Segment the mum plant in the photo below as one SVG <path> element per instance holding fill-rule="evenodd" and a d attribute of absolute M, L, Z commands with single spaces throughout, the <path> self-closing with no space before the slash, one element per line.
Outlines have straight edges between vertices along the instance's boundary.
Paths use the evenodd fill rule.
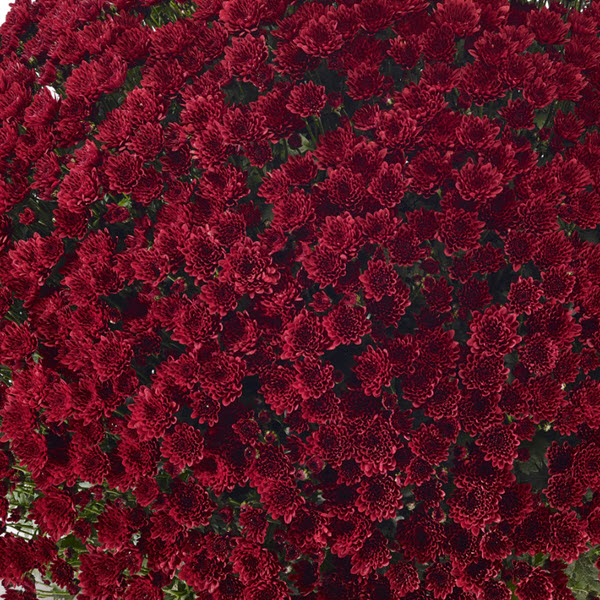
<path fill-rule="evenodd" d="M 597 596 L 600 534 L 600 144 L 600 1 L 535 4 L 504 0 L 312 0 L 17 0 L 0 30 L 0 441 L 0 575 L 6 600 L 75 596 L 81 600 L 282 600 L 296 598 L 311 600 L 580 600 Z M 55 591 L 36 592 L 35 573 Z"/>

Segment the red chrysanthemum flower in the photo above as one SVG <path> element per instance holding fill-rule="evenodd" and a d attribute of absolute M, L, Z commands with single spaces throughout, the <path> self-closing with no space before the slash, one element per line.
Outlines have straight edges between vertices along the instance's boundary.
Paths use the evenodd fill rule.
<path fill-rule="evenodd" d="M 505 306 L 494 305 L 483 312 L 474 312 L 472 321 L 470 323 L 471 336 L 467 341 L 473 352 L 492 354 L 498 356 L 503 356 L 507 354 L 521 341 L 521 337 L 516 333 L 518 328 L 517 315 L 509 312 Z"/>
<path fill-rule="evenodd" d="M 411 437 L 408 445 L 414 454 L 431 465 L 440 465 L 448 456 L 451 440 L 446 438 L 438 426 L 434 424 L 427 425 L 423 424 L 415 431 L 411 433 Z"/>
<path fill-rule="evenodd" d="M 115 155 L 110 155 L 107 159 L 105 172 L 108 179 L 110 189 L 115 192 L 130 194 L 141 177 L 143 161 L 140 156 L 127 152 L 122 152 Z"/>
<path fill-rule="evenodd" d="M 365 307 L 351 304 L 344 302 L 339 302 L 323 319 L 323 324 L 330 338 L 335 346 L 355 344 L 360 344 L 363 337 L 371 331 L 371 323 L 366 317 L 366 311 Z"/>
<path fill-rule="evenodd" d="M 448 499 L 450 510 L 449 514 L 452 519 L 466 529 L 470 530 L 474 534 L 478 534 L 487 525 L 498 522 L 500 519 L 498 512 L 498 504 L 501 497 L 495 491 L 478 488 L 474 489 L 458 488 Z"/>
<path fill-rule="evenodd" d="M 87 552 L 82 554 L 79 581 L 82 593 L 99 600 L 107 600 L 114 594 L 114 590 L 117 585 L 118 579 L 122 571 L 122 567 L 119 560 L 112 554 L 106 553 L 96 548 L 92 548 Z"/>
<path fill-rule="evenodd" d="M 220 263 L 223 268 L 223 278 L 233 282 L 236 292 L 243 294 L 247 293 L 252 299 L 255 294 L 267 294 L 272 293 L 274 284 L 278 281 L 280 274 L 272 264 L 264 246 L 259 242 L 254 242 L 246 238 L 233 246 L 230 252 Z"/>
<path fill-rule="evenodd" d="M 531 277 L 526 279 L 520 276 L 517 281 L 512 283 L 507 297 L 508 303 L 508 307 L 513 311 L 529 315 L 538 306 L 538 301 L 542 295 L 543 291 L 537 283 Z"/>
<path fill-rule="evenodd" d="M 37 347 L 36 337 L 32 334 L 29 322 L 25 322 L 22 326 L 12 322 L 4 322 L 0 334 L 0 356 L 4 364 L 11 365 L 16 365 L 20 360 L 29 356 Z"/>
<path fill-rule="evenodd" d="M 515 432 L 514 422 L 509 425 L 499 424 L 490 427 L 480 434 L 475 443 L 482 448 L 486 460 L 490 461 L 494 467 L 501 469 L 512 466 L 513 462 L 517 457 L 517 451 L 520 441 Z"/>
<path fill-rule="evenodd" d="M 127 597 L 133 600 L 162 600 L 162 592 L 160 588 L 156 586 L 149 577 L 135 576 L 128 581 L 126 593 Z"/>
<path fill-rule="evenodd" d="M 211 593 L 216 590 L 226 570 L 223 561 L 217 559 L 217 557 L 209 555 L 207 551 L 203 549 L 196 549 L 185 557 L 185 561 L 180 571 L 180 577 L 184 581 L 196 591 L 200 593 L 205 592 Z"/>
<path fill-rule="evenodd" d="M 585 528 L 585 523 L 578 518 L 575 512 L 569 510 L 553 514 L 550 520 L 550 556 L 551 560 L 563 560 L 569 563 L 577 559 L 581 554 L 587 550 L 587 542 L 589 538 Z"/>
<path fill-rule="evenodd" d="M 136 430 L 140 440 L 143 441 L 160 438 L 168 428 L 176 422 L 175 414 L 179 408 L 177 403 L 167 395 L 158 390 L 145 387 L 139 389 L 131 409 L 132 413 L 127 427 Z"/>
<path fill-rule="evenodd" d="M 500 526 L 491 526 L 488 530 L 483 533 L 480 542 L 480 550 L 483 558 L 487 560 L 501 560 L 509 556 L 512 550 L 512 544 L 510 538 L 505 534 Z"/>
<path fill-rule="evenodd" d="M 169 498 L 170 509 L 169 514 L 176 522 L 185 527 L 197 527 L 209 525 L 209 520 L 215 510 L 216 506 L 209 496 L 206 490 L 201 486 L 193 481 L 189 481 L 183 482 L 179 480 L 175 480 L 173 490 Z"/>
<path fill-rule="evenodd" d="M 435 560 L 442 552 L 444 536 L 441 524 L 434 521 L 428 516 L 420 511 L 415 511 L 408 520 L 398 521 L 398 530 L 396 535 L 396 539 L 399 543 L 404 553 L 405 560 L 411 561 L 415 559 L 421 563 L 425 563 Z"/>
<path fill-rule="evenodd" d="M 327 340 L 326 333 L 320 318 L 303 308 L 286 327 L 282 333 L 283 349 L 281 356 L 282 359 L 296 359 L 302 356 L 317 356 L 323 354 L 327 344 Z"/>
<path fill-rule="evenodd" d="M 456 187 L 462 198 L 467 203 L 475 202 L 478 207 L 487 201 L 491 200 L 499 194 L 502 190 L 502 174 L 492 165 L 488 163 L 474 163 L 470 158 L 460 171 L 455 171 L 454 175 L 456 179 Z"/>
<path fill-rule="evenodd" d="M 533 32 L 538 43 L 547 45 L 554 44 L 561 44 L 564 40 L 567 33 L 570 27 L 570 23 L 566 23 L 561 19 L 560 15 L 544 7 L 539 10 L 529 12 L 527 18 L 527 25 Z"/>
<path fill-rule="evenodd" d="M 327 362 L 323 362 L 313 358 L 307 358 L 302 361 L 297 361 L 293 364 L 296 371 L 296 378 L 294 382 L 294 387 L 304 400 L 313 397 L 319 397 L 334 386 L 333 373 L 334 369 L 333 365 Z"/>
<path fill-rule="evenodd" d="M 121 550 L 128 542 L 132 532 L 132 528 L 128 513 L 123 507 L 115 504 L 107 503 L 103 512 L 99 516 L 96 524 L 96 528 L 98 532 L 98 539 L 103 549 Z"/>
<path fill-rule="evenodd" d="M 168 459 L 174 466 L 181 470 L 201 460 L 203 455 L 203 437 L 200 431 L 190 425 L 183 423 L 177 423 L 172 431 L 166 435 L 161 446 L 161 451 L 164 457 Z"/>
<path fill-rule="evenodd" d="M 445 0 L 436 7 L 435 18 L 438 23 L 448 25 L 455 35 L 461 37 L 465 37 L 471 35 L 478 29 L 478 25 L 480 18 L 481 10 L 473 0 Z"/>
<path fill-rule="evenodd" d="M 538 375 L 546 375 L 551 373 L 557 362 L 559 354 L 559 350 L 556 344 L 542 334 L 535 334 L 526 338 L 523 347 L 519 349 L 519 358 L 522 364 L 532 373 Z"/>
<path fill-rule="evenodd" d="M 265 581 L 248 586 L 244 593 L 244 598 L 251 600 L 289 600 L 288 588 L 284 582 L 276 580 Z"/>
<path fill-rule="evenodd" d="M 249 479 L 252 486 L 256 488 L 260 494 L 269 487 L 271 482 L 289 478 L 293 473 L 293 469 L 286 456 L 284 456 L 282 449 L 268 444 L 261 444 L 256 447 L 256 456 L 250 468 L 249 475 Z"/>
<path fill-rule="evenodd" d="M 322 286 L 333 285 L 343 276 L 346 271 L 346 261 L 335 251 L 324 246 L 317 246 L 310 252 L 306 256 L 303 262 L 303 265 L 309 277 Z"/>
<path fill-rule="evenodd" d="M 348 430 L 342 425 L 328 425 L 326 424 L 319 427 L 318 431 L 312 434 L 311 445 L 317 455 L 325 461 L 330 463 L 336 467 L 340 467 L 342 463 L 347 457 L 351 449 L 351 444 L 348 438 Z"/>
<path fill-rule="evenodd" d="M 366 538 L 361 547 L 351 558 L 352 567 L 351 572 L 354 574 L 359 574 L 366 577 L 370 572 L 388 565 L 391 558 L 387 540 L 378 529 L 374 529 L 370 536 Z"/>
<path fill-rule="evenodd" d="M 477 246 L 477 242 L 484 227 L 484 223 L 478 220 L 473 214 L 461 209 L 447 209 L 439 216 L 439 228 L 437 237 L 445 246 L 444 253 L 448 256 L 460 250 L 471 250 Z"/>
<path fill-rule="evenodd" d="M 494 393 L 499 392 L 508 374 L 509 370 L 504 364 L 502 357 L 495 356 L 490 354 L 469 354 L 465 362 L 459 369 L 459 374 L 465 386 L 469 389 L 476 389 L 488 395 Z"/>
<path fill-rule="evenodd" d="M 80 444 L 73 451 L 75 463 L 73 467 L 74 471 L 81 480 L 93 484 L 97 485 L 102 483 L 109 470 L 109 461 L 107 455 L 96 445 L 88 445 Z"/>
<path fill-rule="evenodd" d="M 568 473 L 556 473 L 549 478 L 547 488 L 543 491 L 546 495 L 551 506 L 559 510 L 568 510 L 580 506 L 583 501 L 583 496 L 585 492 L 585 484 L 578 480 Z"/>
<path fill-rule="evenodd" d="M 366 350 L 356 358 L 356 365 L 353 369 L 361 383 L 362 389 L 366 395 L 379 397 L 382 392 L 382 388 L 389 386 L 392 378 L 391 371 L 391 366 L 386 349 L 381 350 L 368 346 Z"/>
<path fill-rule="evenodd" d="M 241 505 L 239 520 L 244 536 L 251 541 L 260 544 L 264 542 L 268 526 L 269 525 L 266 514 L 262 509 L 253 507 L 248 505 Z"/>
<path fill-rule="evenodd" d="M 288 102 L 286 106 L 292 113 L 305 118 L 311 116 L 318 116 L 326 105 L 327 99 L 324 87 L 316 85 L 311 81 L 299 84 L 290 91 Z"/>
<path fill-rule="evenodd" d="M 57 195 L 57 200 L 62 211 L 63 219 L 66 219 L 68 213 L 74 213 L 74 215 L 81 215 L 88 209 L 86 208 L 100 199 L 100 187 L 97 169 L 93 168 L 84 169 L 83 167 L 74 166 L 61 182 Z"/>
<path fill-rule="evenodd" d="M 30 515 L 33 521 L 38 524 L 42 532 L 46 534 L 55 542 L 72 531 L 75 521 L 77 515 L 73 501 L 71 497 L 57 488 L 51 488 L 41 497 L 35 500 L 31 506 Z"/>
<path fill-rule="evenodd" d="M 535 128 L 534 120 L 535 112 L 532 107 L 527 101 L 520 98 L 509 100 L 506 106 L 502 109 L 501 114 L 507 122 L 510 127 L 514 129 L 524 129 L 531 130 Z"/>
<path fill-rule="evenodd" d="M 354 448 L 354 457 L 363 472 L 368 475 L 375 473 L 386 473 L 394 468 L 394 453 L 397 447 L 391 425 L 379 416 L 375 416 L 368 424 L 362 425 L 357 423 L 353 444 Z M 354 414 L 354 418 L 360 418 L 362 405 L 365 401 L 365 396 L 358 394 L 349 394 L 344 398 L 348 401 L 355 401 L 357 410 Z M 348 416 L 353 416 L 351 412 Z"/>
<path fill-rule="evenodd" d="M 391 475 L 374 475 L 363 479 L 358 489 L 358 496 L 355 502 L 357 509 L 361 512 L 365 513 L 371 520 L 380 522 L 384 520 L 393 518 L 398 510 L 403 507 L 401 489 L 396 480 Z"/>
<path fill-rule="evenodd" d="M 398 280 L 398 275 L 392 265 L 388 264 L 382 260 L 372 260 L 368 263 L 366 271 L 358 276 L 364 287 L 366 298 L 379 301 L 385 296 L 394 294 Z"/>
<path fill-rule="evenodd" d="M 244 361 L 236 356 L 232 356 L 223 352 L 216 352 L 204 361 L 199 376 L 199 380 L 202 387 L 210 396 L 219 401 L 225 406 L 230 404 L 239 397 L 242 391 L 242 381 L 246 373 L 246 365 Z"/>
<path fill-rule="evenodd" d="M 450 593 L 454 588 L 457 581 L 453 575 L 452 570 L 452 562 L 443 563 L 437 562 L 426 569 L 424 578 L 425 588 L 430 591 L 436 599 L 438 598 L 442 600 L 448 597 Z"/>
<path fill-rule="evenodd" d="M 385 572 L 385 576 L 388 580 L 390 585 L 390 589 L 401 597 L 404 596 L 410 592 L 416 591 L 420 585 L 418 573 L 413 565 L 409 563 L 400 562 L 390 565 Z"/>
<path fill-rule="evenodd" d="M 519 598 L 526 600 L 551 600 L 554 595 L 554 587 L 550 575 L 539 568 L 536 568 L 522 581 L 518 584 L 515 591 Z"/>
<path fill-rule="evenodd" d="M 117 377 L 127 368 L 133 354 L 132 348 L 128 340 L 119 332 L 111 332 L 107 335 L 101 335 L 100 340 L 92 347 L 91 360 L 94 368 L 100 381 L 104 382 Z"/>
<path fill-rule="evenodd" d="M 287 524 L 291 523 L 299 507 L 305 503 L 304 497 L 300 495 L 299 491 L 292 482 L 284 480 L 276 480 L 271 482 L 261 495 L 261 499 L 266 511 L 270 514 L 273 519 L 281 519 Z"/>
<path fill-rule="evenodd" d="M 344 41 L 341 33 L 337 31 L 337 23 L 333 18 L 329 18 L 325 15 L 321 15 L 320 17 L 311 19 L 305 23 L 303 27 L 299 30 L 298 35 L 294 42 L 300 48 L 309 56 L 326 57 L 342 47 Z"/>

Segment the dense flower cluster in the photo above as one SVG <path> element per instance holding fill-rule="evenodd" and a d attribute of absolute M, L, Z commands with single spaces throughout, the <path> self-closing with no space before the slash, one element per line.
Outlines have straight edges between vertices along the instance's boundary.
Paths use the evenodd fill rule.
<path fill-rule="evenodd" d="M 17 0 L 0 30 L 0 521 L 0 578 L 8 600 L 35 599 L 33 570 L 58 589 L 84 600 L 196 598 L 202 600 L 512 600 L 573 600 L 573 563 L 584 555 L 593 570 L 600 541 L 600 137 L 600 1 L 536 5 L 506 0 Z"/>

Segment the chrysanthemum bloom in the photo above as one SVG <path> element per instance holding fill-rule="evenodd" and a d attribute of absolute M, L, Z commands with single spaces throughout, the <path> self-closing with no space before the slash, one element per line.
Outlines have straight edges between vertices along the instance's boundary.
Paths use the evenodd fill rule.
<path fill-rule="evenodd" d="M 546 375 L 551 373 L 557 362 L 559 354 L 559 350 L 556 344 L 542 334 L 534 334 L 525 338 L 523 347 L 519 347 L 519 357 L 521 362 L 531 373 L 539 375 Z"/>
<path fill-rule="evenodd" d="M 430 277 L 426 277 L 423 283 L 422 292 L 426 299 L 431 309 L 439 313 L 444 313 L 450 310 L 452 301 L 452 294 L 453 288 L 444 277 L 437 279 Z"/>
<path fill-rule="evenodd" d="M 390 423 L 378 415 L 366 423 L 359 421 L 350 429 L 355 433 L 352 437 L 353 455 L 363 473 L 368 476 L 377 473 L 385 474 L 394 468 L 394 454 L 398 446 Z M 357 394 L 353 397 L 359 403 L 364 402 L 365 395 Z"/>
<path fill-rule="evenodd" d="M 260 493 L 267 489 L 272 481 L 276 481 L 285 480 L 293 474 L 293 468 L 289 460 L 283 453 L 281 448 L 268 444 L 261 443 L 255 448 L 256 456 L 250 467 L 249 474 L 249 478 L 252 485 Z"/>
<path fill-rule="evenodd" d="M 107 160 L 105 171 L 111 191 L 130 194 L 139 180 L 142 173 L 143 159 L 135 154 L 127 152 L 122 152 L 118 154 L 109 156 Z"/>
<path fill-rule="evenodd" d="M 387 387 L 391 381 L 391 367 L 386 350 L 377 350 L 369 346 L 364 353 L 357 357 L 357 364 L 353 369 L 361 382 L 362 388 L 365 394 L 375 396 L 380 396 L 382 392 L 382 388 Z"/>
<path fill-rule="evenodd" d="M 117 558 L 112 554 L 104 552 L 98 549 L 93 549 L 82 555 L 81 563 L 81 569 L 79 578 L 81 589 L 83 593 L 100 600 L 108 600 L 113 594 L 116 585 L 121 571 L 121 566 Z"/>
<path fill-rule="evenodd" d="M 503 532 L 502 527 L 493 525 L 485 532 L 483 534 L 480 541 L 480 550 L 483 558 L 490 560 L 500 560 L 505 558 L 512 552 L 512 543 L 507 533 Z"/>
<path fill-rule="evenodd" d="M 256 294 L 267 294 L 272 292 L 273 286 L 279 278 L 278 270 L 272 265 L 263 245 L 245 238 L 234 246 L 227 255 L 220 263 L 223 268 L 223 279 L 233 281 L 237 293 L 243 294 L 248 293 L 252 298 Z"/>
<path fill-rule="evenodd" d="M 243 505 L 240 510 L 240 524 L 243 529 L 243 534 L 251 541 L 261 544 L 263 543 L 267 532 L 268 524 L 266 513 L 261 509 L 247 505 Z"/>
<path fill-rule="evenodd" d="M 215 508 L 215 505 L 204 488 L 193 481 L 189 482 L 176 481 L 174 487 L 173 493 L 169 498 L 170 510 L 169 514 L 175 519 L 175 521 L 186 527 L 196 527 L 208 525 L 209 520 Z"/>
<path fill-rule="evenodd" d="M 318 116 L 326 104 L 327 100 L 324 87 L 315 85 L 313 82 L 301 83 L 290 92 L 287 108 L 293 113 L 303 117 Z"/>
<path fill-rule="evenodd" d="M 108 503 L 101 515 L 99 515 L 97 524 L 98 536 L 99 541 L 104 549 L 121 550 L 128 542 L 133 528 L 130 519 L 130 512 L 119 505 Z"/>
<path fill-rule="evenodd" d="M 500 425 L 492 426 L 484 431 L 476 440 L 476 444 L 481 447 L 486 459 L 490 461 L 493 466 L 501 469 L 507 466 L 512 466 L 513 462 L 517 457 L 517 449 L 520 441 L 514 430 L 515 430 L 514 424 L 506 425 Z"/>
<path fill-rule="evenodd" d="M 548 375 L 544 375 L 533 379 L 529 382 L 528 387 L 531 394 L 529 402 L 529 409 L 534 423 L 538 423 L 544 420 L 552 421 L 559 415 L 561 411 L 567 404 L 564 391 L 561 384 Z"/>
<path fill-rule="evenodd" d="M 465 363 L 459 368 L 459 374 L 468 389 L 477 389 L 486 394 L 491 394 L 500 391 L 502 385 L 506 379 L 508 372 L 508 368 L 504 366 L 503 358 L 488 354 L 469 354 Z"/>
<path fill-rule="evenodd" d="M 385 573 L 386 577 L 390 583 L 390 589 L 401 596 L 418 589 L 419 585 L 419 579 L 418 574 L 413 565 L 409 563 L 399 562 L 389 566 Z"/>
<path fill-rule="evenodd" d="M 296 371 L 296 378 L 293 385 L 303 399 L 307 399 L 311 397 L 319 397 L 334 386 L 333 373 L 334 369 L 332 364 L 312 358 L 309 358 L 302 361 L 295 362 L 294 367 Z"/>
<path fill-rule="evenodd" d="M 399 522 L 396 538 L 400 545 L 404 553 L 405 559 L 409 561 L 415 560 L 419 562 L 424 563 L 435 560 L 441 552 L 443 541 L 443 532 L 441 524 L 434 521 L 422 512 L 414 512 L 408 520 Z"/>
<path fill-rule="evenodd" d="M 528 25 L 535 35 L 537 41 L 541 44 L 559 44 L 563 42 L 564 38 L 570 27 L 570 23 L 565 23 L 560 19 L 559 15 L 545 8 L 543 8 L 538 11 L 534 11 L 528 15 Z"/>
<path fill-rule="evenodd" d="M 552 560 L 561 559 L 569 563 L 577 559 L 581 553 L 586 552 L 589 537 L 585 529 L 585 523 L 578 518 L 575 512 L 569 510 L 553 514 L 551 518 L 550 529 L 550 557 Z"/>
<path fill-rule="evenodd" d="M 458 488 L 448 500 L 450 507 L 450 516 L 464 528 L 470 530 L 475 534 L 482 530 L 487 525 L 498 522 L 500 519 L 498 512 L 499 494 L 491 490 Z"/>
<path fill-rule="evenodd" d="M 539 300 L 543 293 L 542 289 L 536 283 L 531 277 L 526 279 L 519 277 L 518 280 L 512 283 L 507 298 L 508 302 L 508 306 L 512 311 L 529 315 L 537 305 Z"/>
<path fill-rule="evenodd" d="M 573 507 L 580 506 L 583 502 L 583 496 L 585 492 L 584 484 L 572 476 L 568 473 L 558 473 L 551 476 L 548 481 L 548 485 L 544 492 L 548 498 L 549 502 L 551 506 L 560 510 L 567 510 Z"/>
<path fill-rule="evenodd" d="M 387 541 L 381 532 L 377 529 L 374 529 L 370 536 L 366 538 L 359 550 L 351 556 L 352 567 L 351 571 L 356 574 L 360 574 L 365 576 L 372 571 L 387 566 L 390 561 L 391 555 L 388 549 Z"/>
<path fill-rule="evenodd" d="M 294 384 L 296 374 L 294 370 L 290 367 L 279 365 L 274 369 L 267 371 L 261 379 L 262 383 L 260 390 L 264 397 L 266 403 L 270 405 L 277 414 L 283 414 L 285 410 L 291 412 L 299 406 L 302 400 L 301 396 Z M 311 400 L 310 397 L 305 400 Z"/>
<path fill-rule="evenodd" d="M 244 361 L 236 356 L 232 356 L 223 352 L 218 352 L 211 355 L 203 364 L 199 377 L 202 388 L 215 399 L 221 401 L 225 407 L 231 403 L 241 394 L 242 388 L 241 382 L 246 372 L 246 365 Z"/>
<path fill-rule="evenodd" d="M 435 598 L 446 598 L 454 588 L 454 587 L 457 582 L 451 572 L 452 568 L 450 562 L 443 563 L 437 562 L 427 568 L 425 575 L 425 588 L 432 592 L 432 593 Z"/>
<path fill-rule="evenodd" d="M 521 338 L 516 332 L 518 328 L 517 315 L 509 312 L 506 307 L 496 305 L 486 309 L 483 313 L 475 311 L 473 318 L 469 325 L 471 332 L 471 336 L 467 342 L 474 352 L 479 352 L 502 356 L 508 353 L 520 342 Z"/>
<path fill-rule="evenodd" d="M 173 425 L 176 421 L 175 414 L 178 408 L 178 404 L 160 391 L 144 387 L 139 390 L 135 398 L 131 411 L 132 413 L 128 426 L 137 431 L 140 440 L 143 441 L 161 437 L 169 426 Z"/>
<path fill-rule="evenodd" d="M 193 588 L 196 592 L 212 592 L 216 590 L 221 580 L 225 574 L 225 564 L 215 556 L 210 556 L 206 550 L 199 548 L 185 557 L 185 561 L 180 572 L 181 579 Z"/>
<path fill-rule="evenodd" d="M 126 593 L 132 600 L 142 600 L 146 599 L 151 600 L 160 600 L 161 596 L 161 590 L 154 584 L 150 578 L 135 576 L 129 580 Z"/>
<path fill-rule="evenodd" d="M 174 426 L 173 430 L 164 436 L 164 441 L 161 446 L 161 451 L 164 457 L 170 460 L 177 468 L 182 469 L 193 464 L 201 459 L 203 455 L 203 438 L 200 432 L 195 428 L 187 424 L 179 423 Z"/>
<path fill-rule="evenodd" d="M 502 174 L 492 165 L 488 163 L 474 164 L 470 158 L 460 171 L 455 172 L 456 182 L 456 187 L 465 202 L 472 202 L 476 200 L 478 205 L 492 199 L 502 191 L 501 180 L 502 182 Z"/>
<path fill-rule="evenodd" d="M 302 27 L 298 33 L 298 37 L 295 44 L 310 56 L 326 57 L 333 52 L 339 49 L 343 44 L 343 39 L 341 34 L 337 31 L 336 22 L 332 19 L 328 19 L 324 14 L 317 19 L 311 19 Z"/>
<path fill-rule="evenodd" d="M 475 248 L 481 233 L 484 227 L 484 223 L 480 221 L 472 214 L 462 209 L 451 209 L 445 211 L 440 217 L 438 239 L 446 245 L 444 252 L 448 256 L 459 250 L 469 250 Z"/>
<path fill-rule="evenodd" d="M 287 326 L 282 335 L 283 347 L 282 359 L 295 359 L 301 356 L 321 355 L 325 349 L 327 342 L 326 333 L 320 318 L 305 309 L 297 314 L 293 320 Z"/>
<path fill-rule="evenodd" d="M 261 502 L 263 502 L 266 511 L 270 514 L 273 519 L 277 519 L 281 518 L 287 525 L 291 522 L 300 506 L 305 503 L 305 500 L 300 494 L 297 488 L 289 481 L 272 481 L 261 495 Z"/>
<path fill-rule="evenodd" d="M 366 270 L 359 278 L 363 285 L 365 290 L 365 297 L 379 301 L 386 295 L 391 295 L 395 292 L 398 275 L 392 266 L 381 260 L 370 260 Z"/>
<path fill-rule="evenodd" d="M 51 539 L 56 541 L 71 532 L 76 518 L 76 513 L 72 498 L 65 493 L 58 489 L 54 488 L 49 490 L 44 496 L 34 501 L 31 510 L 31 517 L 40 527 L 43 532 L 49 535 Z"/>
<path fill-rule="evenodd" d="M 324 246 L 318 246 L 306 255 L 303 265 L 310 278 L 322 286 L 333 285 L 346 273 L 346 260 L 335 251 Z"/>
<path fill-rule="evenodd" d="M 95 370 L 100 381 L 106 381 L 117 376 L 123 372 L 128 365 L 133 353 L 131 346 L 125 336 L 112 332 L 108 335 L 102 335 L 98 343 L 93 347 L 92 354 L 92 363 Z"/>
<path fill-rule="evenodd" d="M 386 519 L 392 518 L 403 505 L 401 500 L 402 496 L 400 487 L 393 477 L 389 475 L 375 475 L 371 477 L 364 478 L 358 490 L 358 497 L 356 500 L 356 505 L 359 511 L 365 513 L 371 520 L 380 522 Z"/>
<path fill-rule="evenodd" d="M 323 322 L 329 336 L 336 346 L 341 345 L 360 344 L 362 338 L 371 331 L 371 323 L 366 318 L 366 309 L 361 306 L 353 306 L 347 303 L 342 302 L 337 305 L 324 317 Z"/>
<path fill-rule="evenodd" d="M 414 454 L 432 465 L 438 465 L 444 461 L 448 456 L 449 447 L 451 442 L 447 439 L 436 425 L 427 425 L 423 424 L 412 434 L 409 446 Z"/>

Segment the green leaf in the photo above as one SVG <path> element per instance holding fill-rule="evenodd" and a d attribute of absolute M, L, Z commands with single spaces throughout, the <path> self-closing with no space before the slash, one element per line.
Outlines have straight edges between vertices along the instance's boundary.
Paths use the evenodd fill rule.
<path fill-rule="evenodd" d="M 80 551 L 85 551 L 85 546 L 81 540 L 73 534 L 70 534 L 58 541 L 57 545 L 60 549 L 64 549 L 69 548 Z"/>
<path fill-rule="evenodd" d="M 587 600 L 589 592 L 593 592 L 600 593 L 600 581 L 598 569 L 594 563 L 598 556 L 598 550 L 594 549 L 582 555 L 575 561 L 567 566 L 565 572 L 569 578 L 568 588 L 572 591 L 578 600 Z"/>

